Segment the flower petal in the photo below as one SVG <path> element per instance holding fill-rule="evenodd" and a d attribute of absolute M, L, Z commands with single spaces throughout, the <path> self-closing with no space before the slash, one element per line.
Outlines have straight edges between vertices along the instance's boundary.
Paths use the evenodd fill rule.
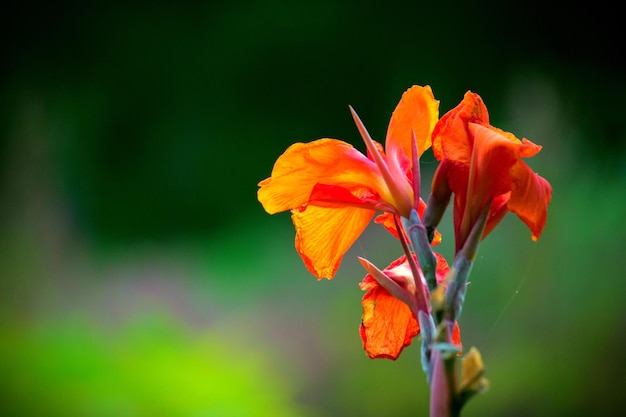
<path fill-rule="evenodd" d="M 322 207 L 331 207 L 340 208 L 346 206 L 365 208 L 377 211 L 394 212 L 395 208 L 381 200 L 378 195 L 372 194 L 372 190 L 364 187 L 355 186 L 351 191 L 343 187 L 334 185 L 316 184 L 313 188 L 307 204 Z"/>
<path fill-rule="evenodd" d="M 458 322 L 455 322 L 455 326 L 453 330 L 452 339 L 452 341 L 451 341 L 454 345 L 459 346 L 462 350 L 462 345 L 460 333 L 460 330 Z M 459 352 L 459 356 L 463 353 Z"/>
<path fill-rule="evenodd" d="M 523 138 L 521 142 L 523 146 L 520 147 L 520 156 L 524 158 L 528 158 L 533 156 L 537 154 L 542 148 L 542 146 L 534 144 L 534 143 L 525 138 Z"/>
<path fill-rule="evenodd" d="M 476 124 L 470 123 L 469 129 L 475 135 L 477 158 L 477 163 L 480 173 L 476 179 L 477 184 L 474 188 L 477 192 L 471 198 L 477 206 L 474 210 L 480 210 L 487 201 L 493 201 L 489 220 L 483 238 L 505 214 L 502 210 L 498 210 L 498 205 L 503 206 L 502 202 L 498 202 L 498 197 L 504 198 L 506 202 L 506 208 L 510 211 L 515 212 L 531 231 L 533 240 L 537 240 L 542 231 L 547 219 L 547 210 L 551 197 L 552 189 L 550 184 L 543 178 L 533 172 L 528 165 L 521 160 L 521 155 L 528 156 L 534 155 L 542 148 L 527 140 L 515 142 L 492 129 Z"/>
<path fill-rule="evenodd" d="M 507 205 L 510 198 L 511 192 L 506 193 L 501 195 L 494 198 L 492 201 L 482 238 L 483 239 L 494 229 L 509 211 Z"/>
<path fill-rule="evenodd" d="M 436 279 L 438 284 L 442 284 L 448 276 L 450 272 L 450 268 L 446 260 L 443 256 L 436 252 L 434 252 L 436 259 L 437 264 L 436 267 Z"/>
<path fill-rule="evenodd" d="M 380 224 L 391 234 L 397 239 L 399 239 L 398 231 L 396 227 L 396 223 L 394 219 L 394 215 L 391 213 L 383 213 L 379 215 L 374 219 L 374 223 Z"/>
<path fill-rule="evenodd" d="M 386 145 L 387 155 L 402 154 L 410 158 L 412 154 L 412 130 L 417 140 L 418 150 L 420 155 L 431 146 L 431 135 L 438 119 L 439 111 L 439 101 L 435 99 L 430 86 L 419 86 L 415 85 L 404 92 L 391 117 L 387 132 L 386 141 Z"/>
<path fill-rule="evenodd" d="M 510 191 L 512 180 L 510 173 L 511 168 L 519 161 L 518 143 L 512 142 L 502 135 L 485 126 L 469 122 L 469 130 L 474 138 L 474 159 L 472 163 L 476 173 L 473 179 L 473 183 L 469 185 L 467 198 L 471 213 L 471 225 L 477 219 L 484 208 L 497 196 Z"/>
<path fill-rule="evenodd" d="M 524 162 L 520 161 L 511 169 L 511 174 L 513 178 L 511 196 L 507 206 L 509 210 L 517 214 L 532 232 L 532 239 L 537 240 L 541 235 L 547 219 L 547 209 L 551 199 L 552 192 L 552 188 L 548 181 L 535 173 Z"/>
<path fill-rule="evenodd" d="M 349 189 L 356 187 L 370 187 L 377 192 L 384 184 L 376 165 L 363 154 L 346 142 L 334 139 L 321 139 L 308 143 L 297 143 L 289 147 L 277 160 L 272 171 L 271 177 L 259 182 L 258 198 L 266 211 L 271 214 L 297 208 L 307 203 L 313 187 L 317 184 L 337 185 Z"/>
<path fill-rule="evenodd" d="M 511 188 L 512 179 L 509 171 L 519 160 L 519 149 L 521 142 L 513 142 L 507 137 L 501 134 L 499 130 L 475 123 L 468 123 L 468 129 L 473 145 L 469 169 L 463 164 L 449 162 L 447 172 L 450 188 L 455 194 L 454 209 L 455 249 L 456 253 L 463 247 L 470 232 L 486 207 L 490 206 L 494 199 L 509 192 Z M 485 230 L 490 232 L 502 216 L 492 218 L 492 224 Z M 447 156 L 442 166 L 448 161 Z"/>
<path fill-rule="evenodd" d="M 419 332 L 419 324 L 406 304 L 390 295 L 385 289 L 377 284 L 363 296 L 362 303 L 363 308 L 362 323 L 360 327 L 360 333 L 365 351 L 370 358 L 387 358 L 395 361 L 405 346 L 410 345 L 412 340 Z"/>
<path fill-rule="evenodd" d="M 433 144 L 432 144 L 434 156 L 440 161 L 445 157 L 455 161 L 469 166 L 470 162 L 473 143 L 469 135 L 467 126 L 469 122 L 479 123 L 487 125 L 489 121 L 488 111 L 484 103 L 478 94 L 467 91 L 464 96 L 463 100 L 453 109 L 446 113 L 439 121 L 435 127 L 433 133 Z"/>
<path fill-rule="evenodd" d="M 337 271 L 343 256 L 361 234 L 376 213 L 372 210 L 352 207 L 332 208 L 312 206 L 308 206 L 292 210 L 292 218 L 296 231 L 296 249 L 301 256 L 308 270 L 319 279 L 324 278 L 332 279 Z"/>

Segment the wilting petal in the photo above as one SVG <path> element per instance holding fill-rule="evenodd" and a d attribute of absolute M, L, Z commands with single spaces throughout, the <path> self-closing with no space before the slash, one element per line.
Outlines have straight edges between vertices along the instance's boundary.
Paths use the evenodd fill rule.
<path fill-rule="evenodd" d="M 349 144 L 339 140 L 331 139 L 321 139 L 308 143 L 297 143 L 289 147 L 277 160 L 272 171 L 271 177 L 259 182 L 258 198 L 267 212 L 271 214 L 296 208 L 307 203 L 313 187 L 317 184 L 335 185 L 350 189 L 356 187 L 369 187 L 376 192 L 384 185 L 375 164 L 364 155 Z"/>
<path fill-rule="evenodd" d="M 411 341 L 420 331 L 419 324 L 411 310 L 405 303 L 394 297 L 378 283 L 371 274 L 367 274 L 360 284 L 362 290 L 367 291 L 362 300 L 363 311 L 362 322 L 360 332 L 364 347 L 369 357 L 374 358 L 381 358 L 396 359 L 404 347 L 410 345 Z M 411 284 L 413 277 L 405 255 L 401 256 L 387 267 L 383 272 L 401 286 L 415 289 L 415 285 Z M 450 271 L 446 261 L 440 254 L 435 253 L 437 261 L 437 268 L 436 275 L 438 283 L 443 283 Z M 461 347 L 460 335 L 457 322 L 452 337 L 452 342 Z"/>
<path fill-rule="evenodd" d="M 360 284 L 360 288 L 367 293 L 362 298 L 363 313 L 360 333 L 364 348 L 370 358 L 386 358 L 395 360 L 403 349 L 411 343 L 413 337 L 419 334 L 419 324 L 408 305 L 391 295 L 387 290 L 383 288 L 371 274 L 367 274 Z M 391 263 L 383 272 L 403 288 L 414 287 L 412 273 L 404 255 Z"/>
<path fill-rule="evenodd" d="M 386 358 L 395 360 L 404 348 L 411 344 L 412 339 L 419 333 L 419 325 L 409 307 L 401 301 L 393 297 L 383 288 L 375 284 L 363 297 L 362 301 L 363 311 L 360 333 L 365 351 L 370 358 Z"/>
<path fill-rule="evenodd" d="M 301 256 L 308 270 L 319 279 L 324 278 L 333 279 L 343 256 L 364 230 L 375 214 L 373 210 L 351 207 L 333 208 L 306 206 L 306 208 L 292 209 L 292 218 L 296 231 L 296 249 Z"/>
<path fill-rule="evenodd" d="M 537 240 L 541 234 L 545 225 L 547 218 L 547 209 L 551 199 L 552 192 L 552 188 L 548 181 L 535 173 L 524 163 L 520 161 L 512 167 L 511 172 L 513 180 L 511 196 L 507 206 L 509 210 L 517 214 L 532 232 L 532 239 Z"/>
<path fill-rule="evenodd" d="M 389 156 L 395 153 L 399 153 L 411 158 L 412 152 L 412 131 L 414 132 L 417 142 L 419 154 L 420 155 L 431 146 L 431 136 L 435 125 L 438 119 L 439 109 L 439 101 L 435 99 L 430 86 L 411 86 L 403 95 L 392 115 L 387 131 L 386 142 L 387 155 Z"/>

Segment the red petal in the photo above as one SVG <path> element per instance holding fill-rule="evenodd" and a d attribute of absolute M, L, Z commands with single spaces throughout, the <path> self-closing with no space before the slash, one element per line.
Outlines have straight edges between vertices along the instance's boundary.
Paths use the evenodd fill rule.
<path fill-rule="evenodd" d="M 364 295 L 362 300 L 363 312 L 360 333 L 365 351 L 370 358 L 385 358 L 395 360 L 406 346 L 410 345 L 412 340 L 419 332 L 419 324 L 406 304 L 393 297 L 382 287 L 376 285 Z"/>
<path fill-rule="evenodd" d="M 489 120 L 488 111 L 481 98 L 478 94 L 467 91 L 462 101 L 456 107 L 445 114 L 439 121 L 435 127 L 432 135 L 433 139 L 432 147 L 434 155 L 439 161 L 445 157 L 469 166 L 473 143 L 470 137 L 467 126 L 469 122 L 484 124 L 488 124 Z"/>
<path fill-rule="evenodd" d="M 541 235 L 547 219 L 547 211 L 551 198 L 552 192 L 552 188 L 548 181 L 535 173 L 524 163 L 520 161 L 512 168 L 511 173 L 513 181 L 511 197 L 508 203 L 508 209 L 517 214 L 524 223 L 528 226 L 532 233 L 532 239 L 537 240 Z"/>
<path fill-rule="evenodd" d="M 460 333 L 460 329 L 458 323 L 459 322 L 455 322 L 455 325 L 452 336 L 452 344 L 459 346 L 462 350 L 462 345 Z M 462 356 L 462 352 L 459 352 L 458 356 Z"/>

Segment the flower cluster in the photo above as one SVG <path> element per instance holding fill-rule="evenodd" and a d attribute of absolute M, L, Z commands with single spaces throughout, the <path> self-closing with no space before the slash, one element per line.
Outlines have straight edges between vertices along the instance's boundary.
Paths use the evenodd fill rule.
<path fill-rule="evenodd" d="M 269 214 L 290 210 L 296 231 L 295 246 L 309 271 L 319 279 L 334 277 L 344 255 L 372 220 L 381 225 L 400 241 L 404 254 L 381 271 L 366 259 L 359 259 L 368 273 L 359 285 L 365 293 L 362 299 L 363 312 L 360 333 L 368 357 L 396 359 L 419 333 L 422 337 L 422 360 L 429 382 L 436 376 L 435 357 L 449 358 L 460 355 L 461 342 L 457 320 L 464 299 L 469 271 L 480 241 L 490 233 L 507 212 L 513 212 L 529 227 L 534 241 L 542 234 L 552 191 L 550 184 L 523 161 L 541 151 L 541 146 L 490 125 L 486 106 L 478 94 L 468 91 L 458 105 L 439 118 L 439 104 L 429 86 L 412 86 L 402 96 L 391 116 L 384 145 L 372 139 L 354 109 L 350 110 L 367 150 L 365 155 L 346 142 L 328 138 L 293 144 L 276 161 L 270 177 L 259 183 L 258 199 Z M 443 257 L 431 250 L 441 239 L 437 227 L 452 197 L 455 247 L 454 261 L 451 269 Z M 430 147 L 438 162 L 427 204 L 420 197 L 420 156 Z"/>

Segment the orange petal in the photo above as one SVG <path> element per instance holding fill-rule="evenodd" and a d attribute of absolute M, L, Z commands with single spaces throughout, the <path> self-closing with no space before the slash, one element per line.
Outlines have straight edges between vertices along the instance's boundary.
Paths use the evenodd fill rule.
<path fill-rule="evenodd" d="M 386 187 L 380 186 L 377 189 L 383 200 L 387 202 L 393 207 L 395 212 L 408 216 L 412 207 L 413 195 L 413 190 L 406 176 L 406 172 L 408 168 L 410 161 L 408 157 L 400 152 L 391 157 L 383 155 L 376 143 L 371 137 L 355 110 L 350 105 L 350 110 L 354 120 L 367 148 L 368 156 L 376 165 Z"/>
<path fill-rule="evenodd" d="M 289 147 L 277 160 L 272 171 L 271 177 L 259 182 L 258 198 L 266 211 L 271 214 L 297 208 L 307 203 L 313 187 L 317 184 L 337 185 L 350 189 L 354 187 L 368 187 L 378 191 L 381 187 L 385 187 L 376 165 L 363 154 L 346 142 L 334 139 L 321 139 L 308 143 L 297 143 Z"/>
<path fill-rule="evenodd" d="M 475 123 L 481 124 L 495 132 L 503 136 L 510 141 L 516 144 L 520 144 L 522 142 L 512 133 L 508 132 L 496 127 L 483 123 L 479 121 L 480 122 L 475 122 Z"/>
<path fill-rule="evenodd" d="M 345 253 L 362 233 L 375 214 L 373 210 L 352 207 L 332 208 L 312 206 L 307 206 L 303 208 L 292 210 L 292 218 L 296 231 L 296 249 L 301 256 L 308 270 L 319 279 L 324 278 L 332 279 L 339 267 L 342 258 Z"/>
<path fill-rule="evenodd" d="M 433 141 L 432 145 L 434 156 L 441 161 L 444 157 L 469 166 L 470 162 L 473 142 L 472 144 L 467 128 L 467 124 L 471 122 L 488 125 L 489 119 L 487 108 L 478 94 L 467 91 L 462 101 L 456 107 L 445 114 L 436 125 L 433 132 Z"/>
<path fill-rule="evenodd" d="M 379 215 L 374 219 L 375 223 L 380 224 L 391 234 L 397 239 L 399 239 L 399 235 L 395 224 L 394 217 L 393 213 L 384 213 Z"/>
<path fill-rule="evenodd" d="M 391 155 L 393 149 L 411 158 L 412 152 L 412 131 L 414 132 L 417 140 L 418 150 L 420 155 L 431 146 L 431 135 L 438 118 L 439 112 L 439 101 L 435 100 L 430 86 L 419 86 L 415 85 L 404 92 L 398 104 L 391 117 L 387 132 L 386 141 L 386 146 L 387 154 Z"/>
<path fill-rule="evenodd" d="M 395 361 L 405 346 L 410 345 L 411 341 L 419 332 L 419 324 L 406 304 L 393 297 L 382 287 L 376 285 L 364 295 L 362 300 L 363 312 L 360 333 L 365 351 L 370 358 L 387 358 Z"/>
<path fill-rule="evenodd" d="M 511 174 L 513 178 L 511 197 L 508 203 L 508 209 L 517 214 L 524 223 L 528 226 L 532 233 L 532 239 L 537 240 L 541 235 L 547 219 L 547 209 L 551 199 L 552 192 L 552 188 L 548 181 L 535 173 L 523 162 L 519 161 L 511 170 Z"/>
<path fill-rule="evenodd" d="M 532 157 L 533 156 L 537 154 L 542 148 L 542 146 L 534 144 L 534 143 L 529 140 L 525 138 L 523 138 L 521 142 L 522 142 L 522 146 L 520 148 L 520 156 L 524 158 Z"/>

